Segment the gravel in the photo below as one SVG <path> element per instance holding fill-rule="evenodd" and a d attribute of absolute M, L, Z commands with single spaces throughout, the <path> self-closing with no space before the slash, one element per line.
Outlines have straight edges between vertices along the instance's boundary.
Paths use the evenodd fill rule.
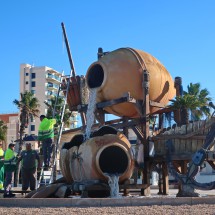
<path fill-rule="evenodd" d="M 100 214 L 104 215 L 109 214 L 115 214 L 119 215 L 123 214 L 125 215 L 129 214 L 146 215 L 175 215 L 180 214 L 187 215 L 185 214 L 193 215 L 191 214 L 200 215 L 206 215 L 211 214 L 209 215 L 215 214 L 215 205 L 200 204 L 198 205 L 191 205 L 193 206 L 187 205 L 174 206 L 166 205 L 160 206 L 154 205 L 150 206 L 146 206 L 120 207 L 88 207 L 80 208 L 76 207 L 70 208 L 67 207 L 51 208 L 46 207 L 42 208 L 18 208 L 14 207 L 8 208 L 4 207 L 0 207 L 0 214 L 22 214 L 22 215 L 26 214 L 30 214 L 39 215 L 37 214 L 46 215 L 58 215 L 71 214 L 86 215 L 90 214 L 91 215 L 96 215 Z"/>

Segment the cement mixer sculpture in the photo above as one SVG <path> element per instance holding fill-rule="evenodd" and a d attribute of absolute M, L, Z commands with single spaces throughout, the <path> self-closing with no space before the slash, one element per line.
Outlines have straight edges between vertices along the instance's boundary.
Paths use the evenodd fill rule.
<path fill-rule="evenodd" d="M 63 190 L 63 197 L 69 194 L 68 190 L 75 192 L 81 191 L 81 186 L 92 182 L 93 184 L 100 183 L 108 184 L 108 177 L 111 175 L 118 175 L 120 184 L 124 183 L 132 176 L 134 168 L 134 158 L 131 152 L 131 145 L 125 135 L 119 132 L 115 128 L 104 126 L 92 133 L 89 140 L 85 140 L 84 135 L 82 134 L 75 135 L 70 142 L 64 143 L 60 151 L 60 163 L 61 171 L 65 179 L 63 184 L 45 186 L 27 196 L 34 198 L 41 197 L 47 197 L 60 194 L 56 194 L 56 190 Z M 96 102 L 99 103 L 120 98 L 128 92 L 132 98 L 143 101 L 148 88 L 150 100 L 161 104 L 164 106 L 174 97 L 175 93 L 174 83 L 169 73 L 159 61 L 151 55 L 142 51 L 130 48 L 120 48 L 101 57 L 89 67 L 86 76 L 87 87 L 90 89 L 96 88 L 97 92 L 96 98 Z M 104 108 L 104 111 L 122 117 L 137 118 L 141 116 L 140 112 L 134 103 L 127 102 L 114 103 Z M 144 71 L 149 73 L 150 80 L 144 80 Z M 150 114 L 159 109 L 152 105 L 150 107 Z M 68 101 L 69 106 L 75 107 L 70 98 Z M 149 86 L 143 86 L 143 83 L 151 85 Z M 106 190 L 109 190 L 106 185 Z"/>
<path fill-rule="evenodd" d="M 52 184 L 40 188 L 26 196 L 30 198 L 57 197 L 66 197 L 72 194 L 81 193 L 82 197 L 107 197 L 111 195 L 111 189 L 108 184 L 110 176 L 115 175 L 119 180 L 119 185 L 125 190 L 131 188 L 141 188 L 141 194 L 148 195 L 150 186 L 150 173 L 154 164 L 162 167 L 163 183 L 164 190 L 160 193 L 167 194 L 167 183 L 168 171 L 166 157 L 166 144 L 168 139 L 172 139 L 169 144 L 172 148 L 176 149 L 186 144 L 184 138 L 195 137 L 197 131 L 201 132 L 205 128 L 209 129 L 212 124 L 206 126 L 201 123 L 196 127 L 192 124 L 185 128 L 178 127 L 175 139 L 172 136 L 164 135 L 161 129 L 159 135 L 155 136 L 153 140 L 155 145 L 155 157 L 150 159 L 148 150 L 149 132 L 149 115 L 157 113 L 168 104 L 169 100 L 175 96 L 177 88 L 174 83 L 169 73 L 159 61 L 151 55 L 142 51 L 130 48 L 121 48 L 114 51 L 106 53 L 101 53 L 98 60 L 90 65 L 86 74 L 86 84 L 89 90 L 96 90 L 96 99 L 95 111 L 90 116 L 95 113 L 98 124 L 94 124 L 93 130 L 87 129 L 84 123 L 82 129 L 91 130 L 90 137 L 86 139 L 83 131 L 71 136 L 69 141 L 63 143 L 60 152 L 60 167 L 63 177 Z M 144 146 L 144 166 L 142 170 L 144 173 L 144 183 L 139 185 L 135 184 L 132 186 L 129 181 L 134 171 L 135 165 L 140 165 L 134 157 L 131 150 L 131 145 L 127 137 L 127 128 L 131 128 Z M 67 100 L 69 106 L 71 110 L 77 109 L 83 115 L 84 103 L 77 104 L 73 102 L 79 100 L 73 91 L 73 87 L 71 85 L 70 96 Z M 108 113 L 121 117 L 117 122 L 113 120 L 111 126 L 107 126 L 103 116 Z M 186 146 L 181 157 L 177 150 L 174 151 L 174 165 L 178 164 L 185 156 Z M 185 131 L 194 132 L 184 137 L 179 136 Z M 80 85 L 80 98 L 84 86 L 82 82 Z M 191 158 L 189 154 L 183 162 L 188 162 Z M 174 134 L 176 130 L 172 129 L 170 134 Z M 180 145 L 180 138 L 185 142 Z M 189 138 L 186 145 L 191 144 Z M 77 81 L 74 86 L 77 88 Z M 196 141 L 199 143 L 199 136 Z M 191 148 L 194 150 L 194 143 Z M 191 172 L 191 176 L 195 175 Z"/>
<path fill-rule="evenodd" d="M 176 77 L 174 83 L 169 73 L 159 61 L 148 53 L 132 48 L 122 48 L 109 52 L 104 52 L 100 47 L 98 51 L 98 60 L 90 65 L 85 76 L 80 77 L 76 75 L 65 30 L 64 24 L 62 23 L 63 32 L 69 58 L 71 69 L 70 75 L 62 80 L 61 87 L 68 90 L 63 92 L 67 101 L 70 111 L 78 111 L 81 116 L 83 126 L 79 129 L 78 135 L 76 129 L 71 130 L 69 137 L 62 145 L 60 152 L 60 167 L 63 177 L 51 184 L 42 187 L 28 194 L 26 198 L 65 197 L 77 193 L 84 197 L 116 197 L 117 190 L 122 189 L 126 196 L 128 189 L 141 189 L 141 195 L 150 195 L 150 175 L 153 168 L 159 172 L 159 194 L 168 194 L 168 167 L 181 182 L 180 187 L 183 196 L 194 195 L 194 187 L 201 187 L 207 189 L 214 189 L 215 182 L 203 184 L 196 182 L 194 178 L 201 164 L 206 160 L 214 170 L 215 152 L 210 150 L 215 143 L 215 117 L 181 126 L 180 119 L 180 110 L 174 110 L 174 119 L 177 125 L 165 131 L 163 127 L 163 113 L 172 112 L 171 108 L 165 108 L 169 101 L 176 95 L 181 95 L 182 81 L 181 77 Z M 144 164 L 138 162 L 131 152 L 131 145 L 128 139 L 128 128 L 132 130 L 143 147 L 140 158 L 143 158 Z M 154 133 L 149 130 L 149 116 L 153 116 L 158 114 L 158 131 Z M 140 170 L 143 174 L 142 184 L 137 184 L 137 178 L 134 173 L 134 184 L 129 180 L 133 173 L 134 169 Z M 113 114 L 122 118 L 116 120 L 104 121 L 107 113 Z M 150 157 L 149 150 L 149 143 L 154 143 L 154 157 Z M 88 100 L 89 90 L 95 92 L 93 99 Z M 58 145 L 62 133 L 59 134 L 56 146 Z M 113 186 L 115 190 L 112 190 L 109 184 Z M 87 108 L 92 111 L 86 113 Z M 95 123 L 94 116 L 95 116 L 98 123 Z M 64 109 L 60 118 L 63 118 Z M 189 187 L 189 192 L 185 191 Z"/>

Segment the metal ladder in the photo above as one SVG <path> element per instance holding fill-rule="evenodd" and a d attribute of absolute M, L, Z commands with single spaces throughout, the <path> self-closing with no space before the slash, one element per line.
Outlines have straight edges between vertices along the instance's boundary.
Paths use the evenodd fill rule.
<path fill-rule="evenodd" d="M 70 75 L 66 76 L 62 76 L 61 82 L 59 86 L 58 93 L 55 101 L 55 105 L 53 113 L 53 117 L 55 117 L 56 113 L 56 107 L 58 104 L 58 100 L 60 96 L 61 98 L 61 92 L 65 92 L 64 97 L 64 102 L 62 108 L 61 106 L 60 120 L 59 127 L 57 135 L 57 141 L 54 145 L 51 162 L 52 164 L 52 170 L 51 174 L 50 183 L 51 183 L 56 180 L 57 176 L 56 174 L 57 172 L 57 161 L 58 149 L 60 142 L 64 125 L 64 121 L 63 120 L 65 112 L 65 108 L 67 103 L 67 98 L 69 90 L 71 77 L 71 72 Z M 66 88 L 64 88 L 65 85 L 63 84 L 63 80 L 65 84 L 66 82 Z"/>
<path fill-rule="evenodd" d="M 38 189 L 40 186 L 50 184 L 56 180 L 57 174 L 56 176 L 57 168 L 57 159 L 58 147 L 60 143 L 61 138 L 64 124 L 63 120 L 65 111 L 65 108 L 67 103 L 67 99 L 70 83 L 70 75 L 66 76 L 61 75 L 61 81 L 58 88 L 58 92 L 56 98 L 53 111 L 53 115 L 52 118 L 55 118 L 57 113 L 58 114 L 60 115 L 60 119 L 59 126 L 57 133 L 57 141 L 54 145 L 50 161 L 51 165 L 48 169 L 45 170 L 46 167 L 44 165 L 44 161 L 41 168 L 41 169 L 39 178 L 37 186 Z M 58 104 L 59 98 L 62 98 L 62 91 L 65 91 L 65 95 L 63 100 L 64 102 L 59 113 L 56 112 L 56 108 Z M 63 85 L 63 83 L 63 79 L 66 84 L 66 88 L 61 86 Z M 69 81 L 65 82 L 67 79 L 64 79 L 68 77 L 68 80 Z"/>
<path fill-rule="evenodd" d="M 54 181 L 56 180 L 57 164 L 57 155 L 58 147 L 60 142 L 64 124 L 63 120 L 65 109 L 67 102 L 67 97 L 69 89 L 70 83 L 70 76 L 67 76 L 62 75 L 61 78 L 60 83 L 58 88 L 58 92 L 56 97 L 53 111 L 52 116 L 52 118 L 55 118 L 57 113 L 56 111 L 56 108 L 58 105 L 59 98 L 63 97 L 62 96 L 62 91 L 65 91 L 65 96 L 63 101 L 64 101 L 63 105 L 60 110 L 60 113 L 58 113 L 60 115 L 60 119 L 59 128 L 57 134 L 57 141 L 54 145 L 52 152 L 51 158 L 50 160 L 51 166 L 46 169 L 47 167 L 44 166 L 44 162 L 43 162 L 40 173 L 39 179 L 37 184 L 37 188 L 44 185 L 50 184 Z M 66 88 L 61 86 L 66 84 Z M 68 77 L 68 82 L 65 82 L 67 80 L 66 78 Z"/>
<path fill-rule="evenodd" d="M 37 185 L 37 189 L 41 187 L 42 186 L 44 186 L 51 183 L 51 179 L 53 166 L 52 168 L 51 166 L 49 170 L 45 170 L 44 163 L 43 163 L 40 173 L 39 179 Z"/>
<path fill-rule="evenodd" d="M 53 118 L 57 117 L 56 116 L 56 108 L 58 104 L 58 100 L 61 96 L 62 99 L 62 93 L 60 92 L 64 92 L 64 103 L 61 109 L 60 116 L 60 123 L 57 135 L 57 141 L 54 145 L 54 148 L 52 154 L 51 160 L 52 166 L 51 164 L 50 170 L 46 171 L 44 169 L 44 163 L 41 170 L 40 177 L 38 183 L 38 188 L 43 184 L 47 185 L 46 180 L 49 184 L 54 182 L 56 180 L 57 176 L 57 159 L 58 149 L 60 142 L 62 134 L 64 124 L 63 120 L 65 111 L 65 106 L 66 108 L 68 94 L 70 85 L 71 79 L 73 76 L 75 82 L 77 83 L 75 70 L 73 62 L 67 37 L 64 25 L 65 24 L 61 23 L 63 31 L 66 46 L 70 64 L 71 69 L 69 75 L 62 75 L 61 77 L 61 81 L 59 85 L 57 96 L 55 102 L 53 113 Z M 44 183 L 44 178 L 46 179 L 45 182 Z"/>

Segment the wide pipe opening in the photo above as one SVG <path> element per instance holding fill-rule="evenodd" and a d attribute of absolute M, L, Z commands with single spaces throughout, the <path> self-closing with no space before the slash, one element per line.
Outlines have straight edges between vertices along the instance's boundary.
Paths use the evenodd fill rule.
<path fill-rule="evenodd" d="M 96 64 L 92 66 L 88 72 L 87 77 L 87 83 L 89 88 L 97 88 L 101 86 L 103 82 L 104 78 L 104 72 L 102 66 L 98 64 Z"/>
<path fill-rule="evenodd" d="M 99 165 L 101 170 L 104 174 L 115 175 L 121 175 L 127 170 L 129 163 L 128 157 L 124 150 L 121 148 L 117 146 L 109 146 L 102 151 L 99 158 Z"/>

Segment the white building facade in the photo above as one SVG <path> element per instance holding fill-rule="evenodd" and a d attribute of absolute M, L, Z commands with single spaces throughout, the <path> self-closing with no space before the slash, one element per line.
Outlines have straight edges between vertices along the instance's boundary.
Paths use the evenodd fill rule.
<path fill-rule="evenodd" d="M 24 93 L 26 91 L 32 92 L 39 101 L 40 106 L 39 111 L 40 109 L 40 115 L 46 115 L 47 113 L 47 107 L 44 102 L 44 101 L 49 102 L 50 99 L 55 97 L 56 96 L 57 96 L 59 86 L 61 82 L 61 79 L 62 73 L 55 70 L 49 67 L 45 66 L 36 67 L 29 64 L 21 64 L 20 67 L 20 93 Z M 29 122 L 29 124 L 25 131 L 26 135 L 37 135 L 40 122 L 39 118 L 37 116 L 36 118 Z M 76 128 L 78 124 L 78 115 L 77 111 L 72 113 L 71 122 L 71 128 Z"/>
<path fill-rule="evenodd" d="M 49 101 L 52 97 L 57 96 L 58 88 L 61 82 L 61 78 L 62 74 L 60 72 L 56 71 L 53 69 L 46 66 L 36 67 L 33 66 L 29 64 L 21 64 L 20 67 L 20 93 L 24 93 L 26 91 L 32 92 L 35 96 L 36 97 L 38 98 L 40 106 L 40 115 L 42 114 L 46 115 L 47 111 L 47 107 L 44 102 L 45 101 Z M 27 135 L 37 135 L 38 129 L 38 127 L 40 123 L 40 121 L 38 117 L 35 118 L 30 121 L 28 126 L 25 131 Z"/>

